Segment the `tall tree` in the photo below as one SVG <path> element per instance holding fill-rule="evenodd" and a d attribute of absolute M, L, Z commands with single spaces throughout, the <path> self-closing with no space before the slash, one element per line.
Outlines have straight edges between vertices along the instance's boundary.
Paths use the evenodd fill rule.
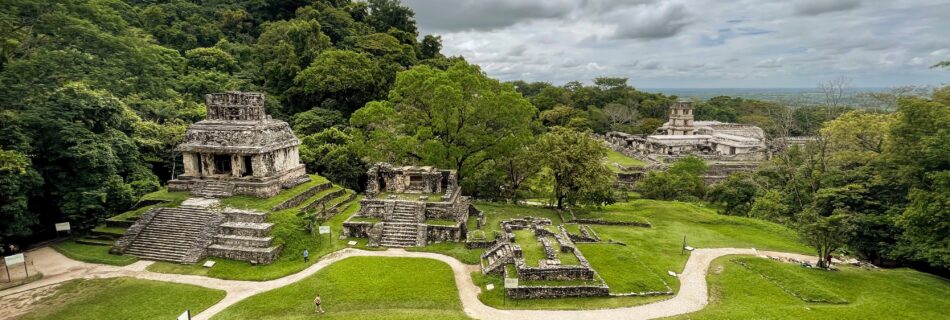
<path fill-rule="evenodd" d="M 579 132 L 571 129 L 560 127 L 555 127 L 539 137 L 534 147 L 539 153 L 539 161 L 551 171 L 553 186 L 553 195 L 556 201 L 557 207 L 563 209 L 568 204 L 584 203 L 595 204 L 609 203 L 613 201 L 613 185 L 616 177 L 603 160 L 607 155 L 607 150 L 603 143 L 592 138 L 589 132 Z"/>
<path fill-rule="evenodd" d="M 521 147 L 531 136 L 532 123 L 537 111 L 511 86 L 488 77 L 476 66 L 460 62 L 443 71 L 426 66 L 418 66 L 399 74 L 387 101 L 371 103 L 356 112 L 351 118 L 351 123 L 359 127 L 371 128 L 369 135 L 378 147 L 386 148 L 386 154 L 377 153 L 375 161 L 402 161 L 427 164 L 457 170 L 461 181 L 470 172 L 486 162 L 511 153 Z"/>

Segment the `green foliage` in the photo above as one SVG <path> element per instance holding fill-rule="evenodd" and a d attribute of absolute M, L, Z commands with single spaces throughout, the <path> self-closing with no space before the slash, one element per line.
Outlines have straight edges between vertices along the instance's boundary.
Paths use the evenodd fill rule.
<path fill-rule="evenodd" d="M 350 51 L 334 50 L 328 50 L 318 55 L 314 61 L 293 79 L 295 87 L 288 91 L 289 98 L 295 106 L 303 107 L 315 106 L 338 111 L 348 114 L 363 106 L 367 102 L 380 96 L 382 82 L 379 78 L 379 69 L 375 61 L 371 59 L 369 55 Z M 293 112 L 303 111 L 294 107 Z"/>
<path fill-rule="evenodd" d="M 187 60 L 187 65 L 192 68 L 196 68 L 205 70 L 209 70 L 227 73 L 235 71 L 237 67 L 237 61 L 228 53 L 218 48 L 212 47 L 207 48 L 197 48 L 189 50 L 185 52 L 185 57 Z"/>
<path fill-rule="evenodd" d="M 301 160 L 310 171 L 317 172 L 333 181 L 351 189 L 359 190 L 360 180 L 365 180 L 364 176 L 368 165 L 362 161 L 353 144 L 353 138 L 350 134 L 335 128 L 330 128 L 318 133 L 302 138 L 300 153 Z"/>
<path fill-rule="evenodd" d="M 396 82 L 387 101 L 369 103 L 350 118 L 351 125 L 368 130 L 361 139 L 361 152 L 373 161 L 390 161 L 398 163 L 422 163 L 443 168 L 458 170 L 460 182 L 488 161 L 510 154 L 522 146 L 531 138 L 532 120 L 537 111 L 511 87 L 489 78 L 477 67 L 461 61 L 444 71 L 425 66 L 418 66 L 398 74 Z"/>
<path fill-rule="evenodd" d="M 701 159 L 694 157 L 686 157 L 673 163 L 667 171 L 649 171 L 636 185 L 636 190 L 645 198 L 663 200 L 677 200 L 694 201 L 702 198 L 705 193 L 705 189 L 703 177 L 707 169 L 705 162 Z"/>
<path fill-rule="evenodd" d="M 299 113 L 293 116 L 291 123 L 295 134 L 299 136 L 305 136 L 317 133 L 327 129 L 345 124 L 345 120 L 341 112 L 322 108 L 313 108 L 313 109 Z"/>
<path fill-rule="evenodd" d="M 711 187 L 707 193 L 707 198 L 713 203 L 718 204 L 723 206 L 723 213 L 730 215 L 741 215 L 752 214 L 751 209 L 754 205 L 753 203 L 756 199 L 757 186 L 749 174 L 733 174 L 723 181 Z"/>
<path fill-rule="evenodd" d="M 598 205 L 613 202 L 613 184 L 616 177 L 607 165 L 602 162 L 607 155 L 607 149 L 602 142 L 592 139 L 588 132 L 579 132 L 561 127 L 555 127 L 550 131 L 540 136 L 534 148 L 538 151 L 537 161 L 550 170 L 553 184 L 553 198 L 557 201 L 557 208 L 564 208 L 564 205 L 581 203 Z"/>
<path fill-rule="evenodd" d="M 31 232 L 30 228 L 40 222 L 37 214 L 28 210 L 29 195 L 35 193 L 35 189 L 41 185 L 42 181 L 39 175 L 32 167 L 30 159 L 25 155 L 17 151 L 0 149 L 0 221 L 5 221 L 0 228 L 0 244 L 4 238 L 28 236 Z"/>

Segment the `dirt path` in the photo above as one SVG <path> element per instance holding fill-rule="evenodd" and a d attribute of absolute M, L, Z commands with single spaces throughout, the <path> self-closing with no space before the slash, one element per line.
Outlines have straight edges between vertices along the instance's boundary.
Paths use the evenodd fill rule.
<path fill-rule="evenodd" d="M 454 258 L 439 254 L 392 249 L 385 251 L 367 251 L 346 249 L 329 254 L 316 263 L 298 273 L 270 281 L 246 281 L 224 280 L 199 276 L 156 273 L 145 270 L 152 262 L 144 261 L 121 267 L 84 263 L 69 259 L 50 248 L 43 248 L 28 253 L 35 261 L 37 268 L 46 275 L 43 279 L 18 287 L 0 291 L 0 298 L 5 302 L 37 296 L 33 290 L 48 290 L 49 286 L 73 279 L 124 277 L 188 284 L 227 291 L 224 299 L 192 318 L 198 320 L 208 319 L 230 306 L 253 295 L 285 286 L 301 280 L 342 259 L 358 256 L 381 257 L 402 257 L 435 259 L 446 263 L 452 268 L 464 311 L 468 316 L 478 319 L 649 319 L 679 315 L 700 310 L 708 303 L 706 274 L 710 264 L 714 259 L 728 255 L 755 255 L 794 258 L 799 260 L 816 258 L 795 254 L 776 252 L 757 252 L 753 249 L 724 248 L 712 249 L 698 249 L 692 252 L 682 273 L 679 277 L 681 283 L 679 293 L 671 299 L 638 306 L 610 309 L 567 311 L 523 310 L 500 310 L 485 305 L 477 298 L 481 289 L 473 284 L 470 274 L 479 270 L 478 266 L 465 264 Z M 0 303 L 0 319 L 9 319 L 28 312 L 30 307 L 21 303 Z"/>

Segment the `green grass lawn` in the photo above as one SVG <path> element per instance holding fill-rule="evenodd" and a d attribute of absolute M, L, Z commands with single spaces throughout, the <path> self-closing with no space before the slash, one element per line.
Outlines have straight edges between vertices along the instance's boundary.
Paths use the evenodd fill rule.
<path fill-rule="evenodd" d="M 55 294 L 38 302 L 37 308 L 22 318 L 26 320 L 47 319 L 65 320 L 76 319 L 174 319 L 188 308 L 194 315 L 224 298 L 226 292 L 197 286 L 128 278 L 113 278 L 111 279 L 97 279 L 75 280 L 64 283 Z"/>
<path fill-rule="evenodd" d="M 113 255 L 108 253 L 112 246 L 89 245 L 77 243 L 73 241 L 66 241 L 52 245 L 56 251 L 71 259 L 86 262 L 122 266 L 128 265 L 135 262 L 139 259 L 130 255 Z"/>
<path fill-rule="evenodd" d="M 292 208 L 272 213 L 269 218 L 275 225 L 271 232 L 275 239 L 285 246 L 278 260 L 268 265 L 252 265 L 248 262 L 214 258 L 209 259 L 217 262 L 215 266 L 209 269 L 201 266 L 201 262 L 194 265 L 186 265 L 158 262 L 150 266 L 148 270 L 155 272 L 203 275 L 216 278 L 235 280 L 248 280 L 259 281 L 275 279 L 298 272 L 313 264 L 323 255 L 345 248 L 349 240 L 357 240 L 359 245 L 353 246 L 363 249 L 373 249 L 366 247 L 366 239 L 352 239 L 340 240 L 339 236 L 342 232 L 342 222 L 359 209 L 359 204 L 347 206 L 344 211 L 331 218 L 326 224 L 331 226 L 331 233 L 327 235 L 312 235 L 304 230 L 302 218 L 297 216 L 298 208 Z M 305 248 L 309 250 L 311 258 L 309 262 L 304 262 L 302 258 L 302 252 Z M 354 200 L 357 204 L 360 197 Z"/>
<path fill-rule="evenodd" d="M 826 271 L 803 268 L 797 265 L 759 259 L 753 268 L 744 267 L 734 261 L 747 262 L 754 258 L 723 257 L 714 261 L 707 277 L 710 284 L 711 303 L 700 312 L 680 316 L 672 319 L 945 319 L 950 308 L 950 283 L 946 280 L 908 269 L 871 270 L 842 266 L 839 271 Z M 788 291 L 790 284 L 793 292 L 799 292 L 811 296 L 837 296 L 849 302 L 845 304 L 808 303 Z M 762 275 L 786 278 L 777 282 Z"/>
<path fill-rule="evenodd" d="M 217 320 L 232 319 L 452 319 L 467 319 L 462 310 L 452 271 L 449 266 L 442 262 L 428 259 L 365 257 L 351 257 L 338 262 L 299 282 L 277 289 L 253 296 L 226 309 L 213 318 Z M 318 293 L 321 297 L 326 313 L 315 316 L 312 301 Z"/>
<path fill-rule="evenodd" d="M 615 172 L 623 172 L 615 164 L 625 167 L 642 167 L 646 165 L 644 161 L 626 156 L 614 150 L 610 149 L 606 158 L 606 161 L 610 168 Z"/>
<path fill-rule="evenodd" d="M 526 230 L 514 230 L 515 239 L 515 243 L 521 247 L 523 256 L 525 260 L 526 265 L 532 267 L 537 267 L 540 260 L 546 260 L 546 254 L 542 246 L 542 245 L 536 237 L 533 231 L 525 229 Z"/>

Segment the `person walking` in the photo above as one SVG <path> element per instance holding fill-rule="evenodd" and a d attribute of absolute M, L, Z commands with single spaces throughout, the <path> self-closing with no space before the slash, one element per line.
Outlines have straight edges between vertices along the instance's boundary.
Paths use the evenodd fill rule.
<path fill-rule="evenodd" d="M 314 300 L 315 309 L 315 313 L 319 312 L 320 313 L 325 313 L 321 306 L 322 302 L 321 298 L 320 298 L 319 294 L 317 294 Z"/>
<path fill-rule="evenodd" d="M 307 262 L 309 261 L 309 253 L 308 249 L 304 249 L 303 254 L 304 261 Z"/>

